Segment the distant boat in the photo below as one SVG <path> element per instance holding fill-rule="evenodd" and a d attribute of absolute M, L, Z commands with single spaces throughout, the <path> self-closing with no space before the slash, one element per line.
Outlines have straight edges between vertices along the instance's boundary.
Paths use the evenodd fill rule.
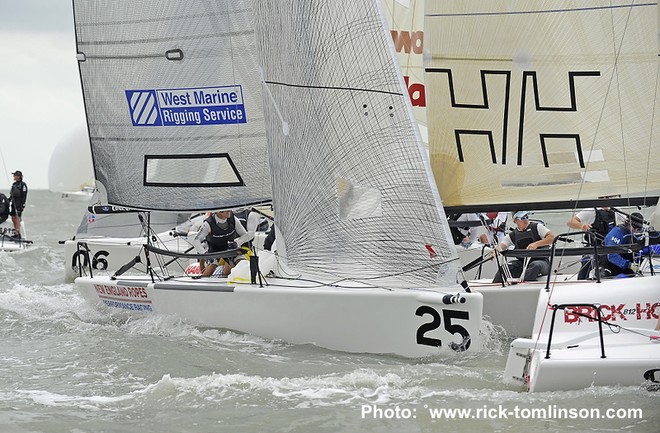
<path fill-rule="evenodd" d="M 49 191 L 61 194 L 63 198 L 89 201 L 94 191 L 95 183 L 88 136 L 85 128 L 80 127 L 59 141 L 54 149 L 50 159 L 48 173 Z"/>
<path fill-rule="evenodd" d="M 88 184 L 81 186 L 81 189 L 76 191 L 66 191 L 61 193 L 61 197 L 63 198 L 89 202 L 93 196 L 94 192 L 96 188 L 93 184 L 91 185 Z"/>

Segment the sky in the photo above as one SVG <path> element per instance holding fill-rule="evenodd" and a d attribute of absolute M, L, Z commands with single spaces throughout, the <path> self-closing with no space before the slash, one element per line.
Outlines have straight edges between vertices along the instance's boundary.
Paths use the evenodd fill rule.
<path fill-rule="evenodd" d="M 71 0 L 0 0 L 0 191 L 6 194 L 13 179 L 11 173 L 16 170 L 21 170 L 30 189 L 49 189 L 48 173 L 51 156 L 57 144 L 82 136 L 79 131 L 85 131 L 85 121 L 79 75 L 75 56 L 76 52 Z M 88 153 L 85 142 L 80 144 L 84 151 Z M 88 172 L 92 167 L 81 167 Z"/>

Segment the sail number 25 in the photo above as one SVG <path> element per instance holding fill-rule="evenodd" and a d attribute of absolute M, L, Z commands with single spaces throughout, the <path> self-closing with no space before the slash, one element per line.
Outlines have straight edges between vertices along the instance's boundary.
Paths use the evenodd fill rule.
<path fill-rule="evenodd" d="M 439 328 L 444 323 L 444 329 L 451 334 L 460 334 L 462 341 L 461 343 L 450 342 L 449 347 L 455 351 L 465 351 L 470 347 L 471 339 L 469 332 L 463 326 L 453 323 L 451 319 L 465 320 L 469 320 L 469 313 L 465 311 L 448 310 L 442 309 L 442 318 L 436 309 L 429 306 L 421 306 L 416 311 L 416 315 L 422 317 L 425 315 L 431 315 L 431 321 L 424 324 L 419 327 L 416 334 L 417 344 L 440 347 L 442 343 L 441 339 L 427 337 L 426 333 Z"/>

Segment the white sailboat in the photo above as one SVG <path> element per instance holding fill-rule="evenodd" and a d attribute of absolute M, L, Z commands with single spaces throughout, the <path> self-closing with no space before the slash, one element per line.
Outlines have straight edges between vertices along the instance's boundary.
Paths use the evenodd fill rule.
<path fill-rule="evenodd" d="M 10 252 L 23 250 L 32 245 L 32 241 L 27 239 L 26 236 L 25 224 L 21 220 L 20 227 L 21 238 L 20 239 L 16 237 L 16 232 L 11 218 L 9 218 L 0 224 L 0 251 L 5 251 Z"/>
<path fill-rule="evenodd" d="M 194 221 L 187 223 L 181 219 L 182 214 L 166 212 L 150 212 L 149 228 L 140 223 L 135 213 L 95 213 L 88 211 L 83 215 L 80 226 L 73 238 L 63 241 L 65 261 L 65 281 L 73 281 L 80 273 L 80 263 L 83 267 L 91 265 L 94 270 L 110 276 L 135 257 L 140 255 L 142 264 L 147 261 L 142 247 L 148 243 L 144 233 L 148 230 L 152 232 L 153 241 L 161 248 L 173 251 L 188 252 L 192 247 L 188 238 L 188 232 L 177 229 L 179 225 L 196 225 Z M 382 0 L 385 13 L 404 76 L 404 80 L 408 86 L 414 113 L 426 144 L 425 107 L 423 85 L 423 67 L 420 40 L 423 36 L 423 1 Z M 77 155 L 76 167 L 89 166 L 90 177 L 92 164 L 88 136 L 77 133 L 59 143 L 51 158 L 49 177 L 52 191 L 61 191 L 63 198 L 86 200 L 91 204 L 107 203 L 105 190 L 101 184 L 100 189 L 93 198 L 94 186 L 86 186 L 79 191 L 72 191 L 71 172 L 71 155 Z M 173 271 L 187 269 L 178 261 L 164 260 Z M 265 233 L 255 230 L 254 245 L 263 245 Z M 80 179 L 81 174 L 77 173 L 75 178 Z"/>
<path fill-rule="evenodd" d="M 594 0 L 579 2 L 552 0 L 526 2 L 464 0 L 449 2 L 427 2 L 425 42 L 430 61 L 426 68 L 426 80 L 431 163 L 447 212 L 462 212 L 567 209 L 601 206 L 655 205 L 660 187 L 660 164 L 656 164 L 660 146 L 660 123 L 657 118 L 660 90 L 660 74 L 657 2 L 614 2 Z M 528 390 L 561 389 L 608 384 L 638 385 L 644 381 L 639 365 L 648 370 L 660 362 L 659 346 L 650 337 L 657 321 L 660 277 L 653 275 L 635 278 L 596 281 L 565 281 L 557 275 L 545 281 L 506 286 L 470 285 L 484 295 L 484 314 L 514 335 L 533 337 L 514 341 L 506 377 L 523 378 Z M 549 305 L 566 303 L 592 304 L 604 311 L 610 306 L 650 305 L 650 317 L 627 314 L 625 325 L 645 336 L 626 339 L 605 330 L 605 351 L 610 361 L 601 361 L 596 331 L 594 343 L 587 338 L 593 327 L 580 334 L 556 321 L 554 331 L 550 332 Z M 545 359 L 544 345 L 552 333 L 551 359 Z M 598 201 L 597 196 L 619 194 L 622 198 Z M 625 370 L 628 375 L 613 374 L 611 368 Z M 567 230 L 551 227 L 558 234 Z"/>
<path fill-rule="evenodd" d="M 221 278 L 197 279 L 185 276 L 78 277 L 75 284 L 90 301 L 121 309 L 173 314 L 202 326 L 225 328 L 295 343 L 310 343 L 333 350 L 392 354 L 415 357 L 435 354 L 440 350 L 479 350 L 482 295 L 465 292 L 455 281 L 460 272 L 458 258 L 448 242 L 449 231 L 397 62 L 378 1 L 321 2 L 304 0 L 291 2 L 239 1 L 167 3 L 151 8 L 128 5 L 113 8 L 90 1 L 74 1 L 78 54 L 97 180 L 108 187 L 108 202 L 122 206 L 167 210 L 205 210 L 234 208 L 273 200 L 277 231 L 277 274 L 261 284 L 235 284 Z"/>
<path fill-rule="evenodd" d="M 49 190 L 60 194 L 64 198 L 90 202 L 95 188 L 88 138 L 85 129 L 81 127 L 76 129 L 58 142 L 50 157 L 48 173 Z"/>
<path fill-rule="evenodd" d="M 157 211 L 153 212 L 133 212 L 123 208 L 118 210 L 111 206 L 100 205 L 107 202 L 105 189 L 100 184 L 89 201 L 90 205 L 84 213 L 75 234 L 69 239 L 60 241 L 64 248 L 64 280 L 71 282 L 89 266 L 96 274 L 111 275 L 139 255 L 141 263 L 146 263 L 144 245 L 150 242 L 162 249 L 179 252 L 191 251 L 192 247 L 188 239 L 188 233 L 196 221 L 202 219 L 204 215 L 192 215 L 184 213 Z M 162 265 L 181 271 L 186 266 L 168 259 L 160 261 Z"/>

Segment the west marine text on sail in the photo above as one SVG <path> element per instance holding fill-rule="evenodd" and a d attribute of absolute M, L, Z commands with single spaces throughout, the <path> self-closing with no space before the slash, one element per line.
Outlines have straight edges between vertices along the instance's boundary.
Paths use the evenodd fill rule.
<path fill-rule="evenodd" d="M 133 126 L 180 126 L 217 125 L 243 123 L 247 121 L 241 86 L 236 84 L 231 86 L 222 86 L 194 88 L 125 90 L 126 97 Z"/>

